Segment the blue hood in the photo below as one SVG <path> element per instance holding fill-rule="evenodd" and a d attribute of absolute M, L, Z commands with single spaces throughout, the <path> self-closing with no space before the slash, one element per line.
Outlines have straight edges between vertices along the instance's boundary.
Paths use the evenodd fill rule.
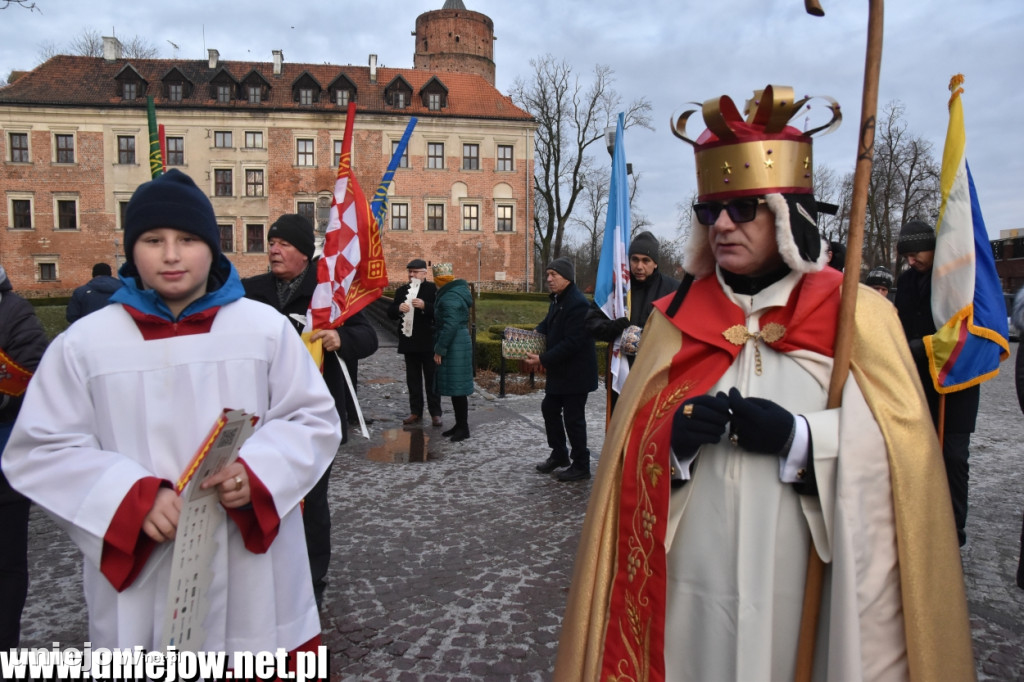
<path fill-rule="evenodd" d="M 217 306 L 221 306 L 244 297 L 244 289 L 239 275 L 231 262 L 222 254 L 211 269 L 207 285 L 207 293 L 187 306 L 179 316 L 179 319 Z M 172 322 L 176 319 L 162 299 L 153 289 L 140 289 L 135 269 L 126 263 L 120 269 L 118 274 L 123 284 L 110 298 L 110 302 L 123 303 L 144 313 L 157 316 Z"/>

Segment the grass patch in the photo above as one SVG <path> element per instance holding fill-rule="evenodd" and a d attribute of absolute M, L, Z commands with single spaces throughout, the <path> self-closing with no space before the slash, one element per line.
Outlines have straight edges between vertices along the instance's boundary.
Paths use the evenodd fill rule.
<path fill-rule="evenodd" d="M 53 340 L 56 336 L 65 330 L 69 326 L 65 316 L 66 310 L 66 306 L 60 306 L 48 305 L 46 306 L 35 306 L 35 312 L 43 326 L 49 340 Z"/>
<path fill-rule="evenodd" d="M 491 300 L 485 298 L 475 300 L 477 329 L 483 329 L 498 324 L 502 325 L 525 324 L 537 325 L 544 319 L 548 311 L 549 305 L 548 300 L 532 301 L 498 300 Z"/>

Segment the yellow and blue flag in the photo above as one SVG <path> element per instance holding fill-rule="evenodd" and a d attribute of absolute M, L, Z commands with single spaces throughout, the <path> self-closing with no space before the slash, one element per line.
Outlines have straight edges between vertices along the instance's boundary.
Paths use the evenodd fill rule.
<path fill-rule="evenodd" d="M 966 158 L 966 138 L 961 98 L 963 75 L 956 75 L 951 81 L 950 116 L 941 170 L 941 206 L 936 232 L 936 243 L 932 276 L 932 310 L 937 332 L 924 340 L 934 386 L 939 393 L 951 393 L 983 382 L 998 374 L 1000 362 L 1009 356 L 1008 329 L 1004 299 L 977 194 Z"/>

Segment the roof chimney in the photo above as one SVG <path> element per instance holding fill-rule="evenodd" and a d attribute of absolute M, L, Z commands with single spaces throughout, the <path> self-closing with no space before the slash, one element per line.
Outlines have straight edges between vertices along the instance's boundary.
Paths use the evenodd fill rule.
<path fill-rule="evenodd" d="M 377 82 L 377 54 L 370 54 L 369 57 L 370 79 L 371 84 Z"/>
<path fill-rule="evenodd" d="M 219 56 L 219 50 L 210 48 L 212 49 L 208 49 L 209 61 L 209 68 L 213 69 L 217 68 L 218 64 Z"/>
<path fill-rule="evenodd" d="M 103 58 L 107 61 L 114 61 L 122 58 L 122 45 L 116 37 L 106 36 L 102 37 L 103 45 Z"/>
<path fill-rule="evenodd" d="M 273 50 L 273 75 L 281 75 L 282 71 L 283 57 L 283 50 Z"/>

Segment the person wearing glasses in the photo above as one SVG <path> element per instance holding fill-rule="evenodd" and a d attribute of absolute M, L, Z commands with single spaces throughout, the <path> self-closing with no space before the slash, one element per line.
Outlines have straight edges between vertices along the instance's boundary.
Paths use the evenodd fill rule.
<path fill-rule="evenodd" d="M 826 265 L 827 247 L 819 236 L 811 159 L 812 134 L 786 124 L 805 109 L 790 87 L 770 86 L 755 93 L 743 116 L 728 96 L 706 101 L 702 110 L 708 129 L 694 141 L 686 136 L 685 113 L 673 132 L 695 148 L 698 194 L 684 257 L 685 278 L 675 296 L 658 300 L 645 328 L 644 339 L 608 428 L 582 534 L 553 677 L 558 680 L 629 679 L 706 680 L 794 679 L 810 552 L 815 551 L 824 562 L 823 585 L 808 592 L 821 598 L 813 666 L 814 679 L 973 679 L 974 669 L 962 573 L 950 506 L 934 503 L 948 492 L 935 435 L 894 308 L 864 287 L 857 294 L 852 356 L 840 407 L 827 409 L 843 275 Z"/>

